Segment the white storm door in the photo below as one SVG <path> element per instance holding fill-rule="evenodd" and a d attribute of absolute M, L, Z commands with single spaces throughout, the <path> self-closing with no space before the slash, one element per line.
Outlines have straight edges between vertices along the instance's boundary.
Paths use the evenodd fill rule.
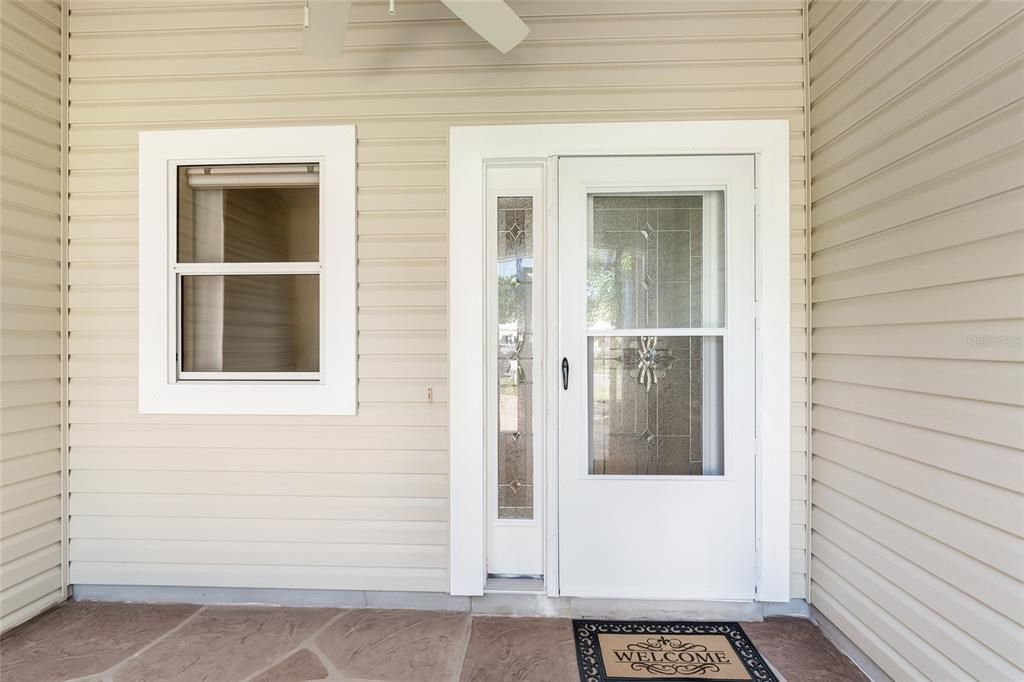
<path fill-rule="evenodd" d="M 754 157 L 748 156 L 563 157 L 558 164 L 558 495 L 559 592 L 564 596 L 621 598 L 748 600 L 755 597 L 755 338 Z"/>

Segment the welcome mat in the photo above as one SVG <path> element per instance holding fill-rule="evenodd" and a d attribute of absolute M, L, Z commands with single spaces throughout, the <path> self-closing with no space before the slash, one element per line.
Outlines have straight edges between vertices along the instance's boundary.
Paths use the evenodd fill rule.
<path fill-rule="evenodd" d="M 624 682 L 658 680 L 671 681 L 712 680 L 719 682 L 780 682 L 738 624 L 731 622 L 669 622 L 573 620 L 574 634 L 581 682 Z"/>

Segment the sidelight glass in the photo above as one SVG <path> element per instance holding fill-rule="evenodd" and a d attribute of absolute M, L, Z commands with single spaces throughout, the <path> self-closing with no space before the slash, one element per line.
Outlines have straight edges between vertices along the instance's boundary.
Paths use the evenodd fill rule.
<path fill-rule="evenodd" d="M 718 190 L 672 194 L 596 194 L 589 197 L 587 284 L 588 366 L 590 423 L 589 473 L 597 475 L 720 475 L 724 472 L 723 437 L 723 341 L 725 318 L 725 248 L 724 193 Z"/>
<path fill-rule="evenodd" d="M 534 381 L 533 326 L 534 240 L 533 198 L 529 196 L 507 196 L 497 198 L 497 237 L 498 381 L 498 436 L 497 453 L 498 519 L 532 519 L 534 515 L 533 391 Z"/>

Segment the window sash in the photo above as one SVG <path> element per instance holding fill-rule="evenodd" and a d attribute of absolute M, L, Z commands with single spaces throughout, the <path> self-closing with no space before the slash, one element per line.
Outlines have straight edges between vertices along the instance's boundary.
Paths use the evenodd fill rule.
<path fill-rule="evenodd" d="M 219 189 L 265 187 L 275 188 L 282 187 L 320 187 L 319 163 L 311 163 L 281 164 L 204 164 L 189 166 L 186 172 L 188 186 L 194 188 L 210 188 Z"/>
<path fill-rule="evenodd" d="M 176 346 L 174 360 L 176 381 L 193 383 L 286 382 L 321 382 L 325 357 L 326 337 L 323 313 L 318 326 L 321 372 L 185 372 L 182 368 L 184 357 L 184 331 L 181 288 L 182 278 L 187 275 L 200 275 L 221 276 L 263 274 L 316 274 L 318 279 L 324 272 L 323 261 L 210 262 L 177 262 L 177 228 L 174 228 L 171 248 L 176 257 L 170 268 L 174 280 L 175 338 Z M 302 186 L 319 185 L 319 164 L 308 164 L 318 170 L 290 173 L 289 181 L 283 181 L 282 166 L 254 165 L 241 171 L 242 166 L 211 166 L 209 175 L 197 169 L 188 173 L 189 184 L 195 186 L 227 187 L 236 184 L 240 186 Z M 324 237 L 322 231 L 320 237 L 322 254 Z"/>
<path fill-rule="evenodd" d="M 229 371 L 219 372 L 185 372 L 179 371 L 179 379 L 183 381 L 202 382 L 244 381 L 249 382 L 259 381 L 264 382 L 299 382 L 320 381 L 320 372 L 233 372 Z"/>
<path fill-rule="evenodd" d="M 182 367 L 184 359 L 184 336 L 182 284 L 184 276 L 276 275 L 281 274 L 313 274 L 320 279 L 323 273 L 322 263 L 316 262 L 280 262 L 276 263 L 198 263 L 174 264 L 171 269 L 174 276 L 175 344 L 175 354 L 174 363 L 176 380 L 180 382 L 318 382 L 322 380 L 322 368 L 325 361 L 325 350 L 326 338 L 321 299 L 321 316 L 318 321 L 319 351 L 319 363 L 321 371 L 313 372 L 241 372 L 235 371 L 207 372 L 185 371 Z"/>
<path fill-rule="evenodd" d="M 249 262 L 175 263 L 171 268 L 173 273 L 177 275 L 263 275 L 288 274 L 322 274 L 324 270 L 322 263 L 318 261 L 309 262 Z"/>

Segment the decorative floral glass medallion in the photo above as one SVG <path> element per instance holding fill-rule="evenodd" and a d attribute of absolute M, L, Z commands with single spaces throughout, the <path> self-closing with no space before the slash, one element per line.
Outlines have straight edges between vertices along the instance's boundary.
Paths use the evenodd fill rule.
<path fill-rule="evenodd" d="M 516 332 L 516 334 L 510 338 L 506 337 L 506 343 L 502 346 L 508 356 L 509 366 L 507 375 L 511 380 L 513 385 L 517 386 L 522 382 L 526 382 L 526 373 L 520 361 L 520 354 L 522 353 L 525 342 L 525 335 L 521 332 Z"/>
<path fill-rule="evenodd" d="M 637 348 L 626 350 L 625 365 L 631 369 L 630 373 L 643 388 L 649 393 L 652 386 L 657 384 L 659 379 L 665 376 L 675 360 L 670 349 L 658 348 L 658 336 L 639 336 L 637 340 Z"/>

